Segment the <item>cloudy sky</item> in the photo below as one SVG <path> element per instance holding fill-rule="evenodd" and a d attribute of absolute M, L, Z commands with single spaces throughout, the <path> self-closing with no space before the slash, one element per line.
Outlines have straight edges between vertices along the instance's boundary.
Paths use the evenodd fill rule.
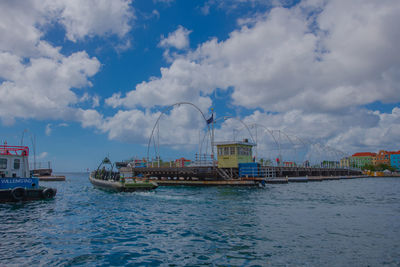
<path fill-rule="evenodd" d="M 36 135 L 36 153 L 39 161 L 52 161 L 56 170 L 62 171 L 92 169 L 107 154 L 114 160 L 122 160 L 133 156 L 146 157 L 149 139 L 156 121 L 165 110 L 154 132 L 157 137 L 152 141 L 151 154 L 159 147 L 161 157 L 167 160 L 183 156 L 192 158 L 207 141 L 204 117 L 209 118 L 213 107 L 216 119 L 216 141 L 253 137 L 258 142 L 258 157 L 274 157 L 279 142 L 282 150 L 308 146 L 318 150 L 340 151 L 346 153 L 384 149 L 399 150 L 400 144 L 400 0 L 303 0 L 224 0 L 187 1 L 183 0 L 88 0 L 84 1 L 72 0 L 30 0 L 22 1 L 2 0 L 0 6 L 0 141 L 18 145 L 22 143 L 32 146 L 32 137 Z M 189 102 L 196 106 L 174 104 L 179 102 Z"/>

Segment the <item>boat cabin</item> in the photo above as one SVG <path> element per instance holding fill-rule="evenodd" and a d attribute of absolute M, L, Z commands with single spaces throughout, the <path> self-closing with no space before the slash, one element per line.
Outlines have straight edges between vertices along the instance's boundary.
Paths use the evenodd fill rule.
<path fill-rule="evenodd" d="M 218 168 L 238 168 L 239 163 L 248 163 L 253 162 L 252 152 L 252 148 L 256 144 L 249 142 L 246 138 L 242 141 L 224 142 L 214 142 L 217 147 L 217 152 Z"/>
<path fill-rule="evenodd" d="M 29 166 L 28 164 L 29 148 L 25 146 L 10 146 L 5 143 L 4 145 L 0 145 L 0 189 L 18 187 L 16 186 L 27 188 L 34 188 L 38 186 L 38 179 L 30 177 Z"/>
<path fill-rule="evenodd" d="M 24 146 L 9 146 L 6 144 L 4 145 L 0 145 L 0 177 L 30 177 L 28 164 L 29 148 Z"/>

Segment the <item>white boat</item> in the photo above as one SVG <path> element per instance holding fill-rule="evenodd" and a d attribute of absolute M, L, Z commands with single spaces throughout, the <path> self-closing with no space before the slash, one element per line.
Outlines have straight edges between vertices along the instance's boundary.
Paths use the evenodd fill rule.
<path fill-rule="evenodd" d="M 57 192 L 57 190 L 53 188 L 48 188 L 39 186 L 39 178 L 30 175 L 28 160 L 29 154 L 29 148 L 25 146 L 10 146 L 5 143 L 4 145 L 0 145 L 0 203 L 9 202 L 27 201 L 31 200 L 48 199 L 54 198 Z"/>

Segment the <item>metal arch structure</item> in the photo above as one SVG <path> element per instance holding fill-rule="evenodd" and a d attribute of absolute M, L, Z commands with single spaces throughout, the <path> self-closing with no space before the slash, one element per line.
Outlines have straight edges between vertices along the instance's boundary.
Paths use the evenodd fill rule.
<path fill-rule="evenodd" d="M 255 123 L 248 126 L 253 128 L 254 126 L 259 127 L 264 129 L 264 133 L 268 133 L 272 137 L 275 144 L 276 144 L 279 155 L 281 155 L 281 142 L 282 136 L 292 145 L 297 158 L 297 146 L 299 145 L 307 149 L 308 146 L 309 153 L 313 154 L 316 153 L 316 158 L 315 159 L 317 162 L 323 158 L 328 156 L 327 160 L 338 161 L 342 157 L 347 156 L 344 152 L 326 145 L 324 145 L 318 142 L 312 142 L 306 139 L 297 136 L 293 134 L 289 134 L 282 130 L 272 130 L 260 124 Z M 279 136 L 279 140 L 278 141 L 274 133 L 274 132 L 278 132 Z M 306 158 L 303 160 L 308 160 L 311 162 L 313 157 L 310 154 L 311 158 Z M 297 145 L 295 141 L 295 139 L 299 141 Z M 240 128 L 238 131 L 242 130 L 244 128 Z"/>
<path fill-rule="evenodd" d="M 279 134 L 281 134 L 282 133 L 291 144 L 293 146 L 295 154 L 294 156 L 294 160 L 296 163 L 297 156 L 297 152 L 296 145 L 286 132 L 282 131 L 284 130 L 279 130 Z"/>
<path fill-rule="evenodd" d="M 264 129 L 264 133 L 267 132 L 272 138 L 277 147 L 278 153 L 279 153 L 279 157 L 281 157 L 281 142 L 278 141 L 274 134 L 274 131 L 276 131 L 280 134 L 279 135 L 280 138 L 281 134 L 293 145 L 296 156 L 297 154 L 296 145 L 287 133 L 282 130 L 272 130 L 260 124 L 255 123 L 250 125 L 250 127 L 258 127 L 259 127 Z M 256 135 L 257 133 L 257 128 L 256 129 Z M 299 138 L 295 136 L 298 140 Z M 305 143 L 301 141 L 303 144 Z"/>
<path fill-rule="evenodd" d="M 315 144 L 306 139 L 304 140 L 296 135 L 292 134 L 289 134 L 285 133 L 285 135 L 289 135 L 295 138 L 302 144 L 304 148 L 307 148 L 307 145 L 311 147 L 310 148 L 315 145 Z M 309 157 L 311 158 L 307 158 L 303 159 L 306 160 L 310 162 L 310 164 L 312 160 L 312 156 Z M 311 151 L 313 150 L 309 149 L 309 153 L 312 154 Z"/>
<path fill-rule="evenodd" d="M 240 122 L 240 123 L 244 126 L 240 128 L 239 131 L 243 129 L 247 129 L 248 132 L 250 136 L 252 142 L 256 144 L 257 144 L 257 141 L 254 141 L 254 139 L 250 130 L 249 126 L 241 120 L 235 117 L 229 116 L 223 116 L 221 117 L 216 119 L 212 122 L 214 123 L 218 121 L 223 120 L 234 119 Z M 204 135 L 203 140 L 201 143 L 202 145 L 204 142 L 205 137 Z M 214 146 L 213 140 L 212 142 L 212 146 Z M 251 128 L 251 125 L 250 126 Z"/>
<path fill-rule="evenodd" d="M 219 118 L 218 118 L 213 121 L 216 122 L 220 120 L 224 120 L 225 121 L 229 119 L 234 119 L 240 122 L 243 126 L 244 127 L 240 129 L 246 128 L 250 136 L 252 142 L 256 144 L 256 143 L 248 126 L 248 125 L 241 120 L 235 117 L 229 116 L 224 116 Z"/>
<path fill-rule="evenodd" d="M 279 137 L 281 137 L 281 134 L 293 145 L 296 156 L 297 154 L 296 145 L 287 133 L 286 133 L 282 130 L 272 130 L 268 128 L 261 124 L 256 123 L 252 123 L 254 124 L 249 125 L 249 128 L 256 128 L 256 139 L 257 137 L 257 127 L 263 128 L 264 129 L 264 133 L 267 132 L 272 138 L 277 147 L 278 153 L 279 158 L 281 158 L 281 142 L 279 142 L 274 134 L 274 131 L 277 131 L 279 133 Z M 243 127 L 239 129 L 236 131 L 241 131 L 243 128 Z M 256 140 L 256 144 L 258 141 L 259 140 Z M 305 143 L 301 141 L 301 143 L 302 143 L 304 144 Z M 295 138 L 299 139 L 298 137 Z"/>
<path fill-rule="evenodd" d="M 194 104 L 190 102 L 177 102 L 179 103 L 175 103 L 164 108 L 161 112 L 154 125 L 148 142 L 147 153 L 147 160 L 149 163 L 149 155 L 151 140 L 152 140 L 154 136 L 154 132 L 162 116 L 162 115 L 166 114 L 166 112 L 173 108 L 173 107 L 183 105 L 188 105 L 193 107 L 198 111 L 200 112 L 203 118 L 207 125 L 209 136 L 210 134 L 210 141 L 211 139 L 211 134 L 209 125 L 207 122 L 207 120 L 204 114 L 200 109 L 199 107 L 198 107 Z"/>
<path fill-rule="evenodd" d="M 306 147 L 304 142 L 301 139 L 294 135 L 289 134 L 286 132 L 282 130 L 278 129 L 279 130 L 271 130 L 272 137 L 273 135 L 274 137 L 273 132 L 276 131 L 277 131 L 279 135 L 279 147 L 278 149 L 280 154 L 282 153 L 281 150 L 281 140 L 282 140 L 281 136 L 283 135 L 285 139 L 287 139 L 292 146 L 294 151 L 294 162 L 297 162 L 298 160 L 298 153 L 297 144 L 293 141 L 294 138 L 300 141 L 300 143 L 302 143 L 304 147 Z M 292 138 L 293 136 L 293 140 Z"/>
<path fill-rule="evenodd" d="M 249 126 L 252 127 L 256 127 L 256 137 L 257 135 L 257 127 L 259 127 L 264 128 L 264 132 L 267 131 L 269 135 L 273 138 L 273 140 L 277 146 L 277 148 L 279 152 L 279 154 L 281 153 L 280 150 L 280 146 L 279 142 L 278 142 L 273 134 L 273 130 L 271 130 L 263 125 L 255 123 Z M 255 141 L 258 142 L 258 140 Z"/>

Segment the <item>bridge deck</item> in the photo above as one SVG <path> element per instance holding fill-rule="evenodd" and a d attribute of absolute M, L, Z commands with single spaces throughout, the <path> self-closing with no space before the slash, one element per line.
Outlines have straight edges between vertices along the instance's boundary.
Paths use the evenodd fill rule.
<path fill-rule="evenodd" d="M 131 176 L 143 175 L 143 176 L 147 177 L 168 178 L 181 177 L 185 179 L 196 179 L 213 181 L 211 180 L 228 180 L 240 178 L 238 168 L 217 168 L 209 166 L 197 166 L 193 167 L 139 167 L 135 168 L 127 167 L 120 168 L 121 173 Z M 307 176 L 312 177 L 316 177 L 314 180 L 319 180 L 317 177 L 323 176 L 327 177 L 332 176 L 332 179 L 338 179 L 335 177 L 343 176 L 360 175 L 361 171 L 349 169 L 335 168 L 319 168 L 297 167 L 287 167 L 270 166 L 266 167 L 260 167 L 253 176 L 266 178 L 271 177 L 303 177 Z"/>

